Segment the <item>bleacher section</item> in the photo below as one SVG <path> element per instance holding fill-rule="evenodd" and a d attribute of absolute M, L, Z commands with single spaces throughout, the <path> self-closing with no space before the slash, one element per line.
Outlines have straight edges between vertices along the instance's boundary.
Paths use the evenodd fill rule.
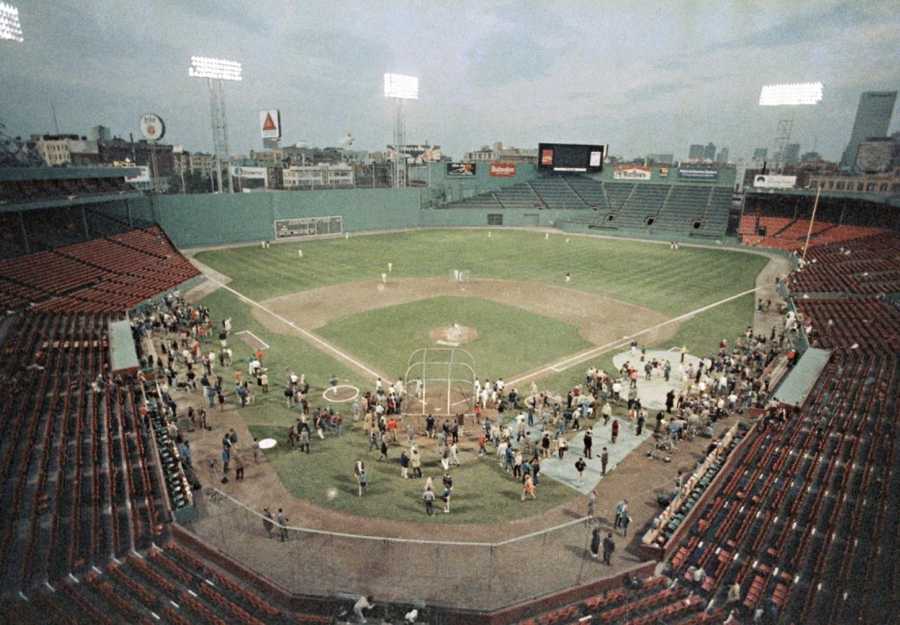
<path fill-rule="evenodd" d="M 167 519 L 156 462 L 152 459 L 149 433 L 137 414 L 135 390 L 125 383 L 109 384 L 104 378 L 109 362 L 107 327 L 109 318 L 103 315 L 85 316 L 32 315 L 17 319 L 6 335 L 0 360 L 0 379 L 6 387 L 8 399 L 0 409 L 0 479 L 3 515 L 0 521 L 0 573 L 4 588 L 24 588 L 124 554 L 135 548 L 144 548 L 161 535 Z M 92 386 L 100 375 L 103 386 Z"/>
<path fill-rule="evenodd" d="M 116 312 L 128 310 L 148 298 L 178 285 L 200 273 L 173 246 L 161 229 L 155 226 L 147 229 L 137 229 L 105 239 L 99 239 L 0 261 L 0 309 L 19 309 L 34 304 L 35 309 L 42 311 L 94 312 Z M 33 271 L 36 266 L 41 268 L 40 272 Z"/>
<path fill-rule="evenodd" d="M 663 575 L 638 581 L 637 587 L 619 585 L 575 603 L 551 610 L 535 617 L 517 621 L 516 625 L 574 625 L 578 623 L 586 623 L 606 625 L 656 625 L 663 623 L 670 625 L 695 625 L 721 623 L 724 617 L 720 610 L 703 611 L 706 606 L 705 600 L 683 584 L 672 586 L 671 580 Z"/>
<path fill-rule="evenodd" d="M 771 247 L 788 251 L 799 251 L 803 249 L 810 226 L 810 219 L 795 219 L 784 217 L 763 216 L 756 214 L 744 214 L 741 219 L 739 233 L 743 243 L 753 246 Z M 862 226 L 843 225 L 817 220 L 814 224 L 810 235 L 809 248 L 832 244 L 881 233 L 881 229 Z M 760 228 L 765 228 L 766 236 L 758 234 Z"/>
<path fill-rule="evenodd" d="M 836 353 L 803 408 L 782 426 L 757 427 L 741 451 L 740 468 L 703 511 L 672 560 L 674 574 L 687 579 L 689 567 L 702 567 L 707 575 L 701 586 L 706 596 L 723 606 L 731 584 L 740 585 L 740 604 L 749 614 L 759 607 L 782 623 L 817 623 L 880 622 L 888 608 L 881 598 L 896 585 L 898 546 L 896 520 L 900 507 L 900 472 L 896 471 L 895 437 L 900 386 L 900 363 L 895 353 L 841 350 Z"/>
<path fill-rule="evenodd" d="M 788 285 L 792 293 L 834 293 L 868 295 L 890 294 L 900 291 L 900 233 L 883 232 L 879 234 L 811 248 L 807 254 L 807 265 L 790 275 Z"/>
<path fill-rule="evenodd" d="M 797 307 L 802 316 L 802 324 L 811 323 L 812 329 L 809 338 L 812 345 L 826 349 L 855 346 L 867 350 L 887 350 L 900 353 L 900 311 L 896 305 L 875 299 L 827 299 L 825 300 L 798 300 Z"/>
<path fill-rule="evenodd" d="M 71 623 L 97 625 L 146 625 L 162 623 L 173 625 L 225 625 L 233 623 L 248 625 L 295 625 L 333 622 L 330 617 L 296 614 L 286 607 L 278 605 L 271 596 L 262 597 L 240 580 L 236 580 L 217 569 L 191 548 L 172 542 L 162 547 L 154 546 L 143 552 L 132 552 L 120 559 L 92 569 L 30 593 L 26 599 L 10 599 L 0 604 L 0 611 L 9 610 L 17 615 L 17 623 L 24 625 L 42 625 L 48 623 Z"/>
<path fill-rule="evenodd" d="M 573 215 L 565 220 L 595 227 L 615 229 L 647 230 L 713 237 L 723 236 L 727 228 L 731 199 L 731 188 L 705 185 L 668 184 L 636 182 L 603 182 L 587 177 L 567 177 L 557 176 L 541 178 L 501 188 L 446 205 L 445 208 L 470 208 L 486 210 L 523 209 L 540 209 L 570 211 L 591 210 L 591 213 Z"/>

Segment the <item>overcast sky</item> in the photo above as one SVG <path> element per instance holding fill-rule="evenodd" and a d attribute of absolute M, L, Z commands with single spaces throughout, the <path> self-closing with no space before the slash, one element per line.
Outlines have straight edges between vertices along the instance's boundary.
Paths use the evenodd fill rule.
<path fill-rule="evenodd" d="M 792 114 L 788 110 L 756 107 L 761 84 L 806 81 L 825 82 L 825 99 L 817 108 L 795 109 L 794 137 L 805 151 L 815 148 L 827 158 L 837 159 L 847 142 L 860 92 L 900 87 L 900 14 L 896 0 L 880 2 L 675 0 L 665 2 L 584 0 L 478 2 L 446 1 L 191 0 L 127 2 L 123 0 L 6 0 L 18 5 L 26 41 L 21 45 L 0 40 L 0 117 L 12 135 L 53 131 L 50 103 L 55 104 L 61 132 L 83 133 L 100 123 L 127 138 L 143 112 L 156 112 L 167 121 L 167 141 L 198 151 L 212 149 L 206 84 L 187 75 L 190 55 L 206 55 L 243 61 L 244 81 L 225 86 L 232 153 L 245 153 L 260 146 L 256 111 L 265 108 L 282 109 L 285 144 L 335 145 L 350 130 L 359 149 L 379 150 L 392 140 L 392 113 L 381 92 L 385 70 L 420 76 L 420 100 L 407 107 L 407 142 L 436 142 L 453 156 L 494 141 L 534 148 L 540 140 L 609 143 L 613 154 L 631 156 L 662 151 L 685 157 L 689 142 L 728 145 L 732 158 L 747 157 L 754 146 L 772 146 L 778 119 Z"/>

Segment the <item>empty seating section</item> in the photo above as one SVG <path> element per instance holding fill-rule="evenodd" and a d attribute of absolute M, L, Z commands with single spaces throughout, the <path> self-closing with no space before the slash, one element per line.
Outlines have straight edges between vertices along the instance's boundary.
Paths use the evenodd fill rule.
<path fill-rule="evenodd" d="M 572 189 L 581 199 L 589 207 L 599 211 L 607 211 L 611 208 L 603 185 L 589 178 L 580 177 L 566 178 L 567 182 Z"/>
<path fill-rule="evenodd" d="M 744 244 L 776 248 L 788 251 L 800 251 L 806 245 L 806 234 L 810 233 L 809 245 L 811 248 L 873 235 L 883 232 L 881 229 L 863 226 L 841 225 L 821 220 L 815 220 L 810 234 L 811 219 L 796 219 L 785 217 L 762 216 L 754 213 L 742 215 L 739 233 Z M 760 228 L 765 228 L 766 235 L 758 234 Z"/>
<path fill-rule="evenodd" d="M 803 324 L 810 323 L 812 328 L 809 338 L 811 345 L 828 349 L 855 346 L 866 350 L 900 352 L 900 310 L 894 305 L 876 299 L 846 299 L 840 300 L 825 299 L 821 300 L 797 300 L 797 306 L 802 316 Z"/>
<path fill-rule="evenodd" d="M 792 293 L 834 293 L 872 295 L 900 292 L 900 234 L 888 232 L 875 235 L 812 248 L 807 252 L 807 265 L 789 276 L 788 285 Z"/>
<path fill-rule="evenodd" d="M 565 178 L 538 178 L 528 183 L 543 204 L 543 208 L 552 209 L 583 209 L 588 207 L 580 195 L 574 191 Z"/>
<path fill-rule="evenodd" d="M 124 623 L 143 625 L 161 623 L 175 625 L 224 625 L 234 623 L 249 625 L 297 625 L 301 623 L 332 623 L 331 617 L 302 615 L 273 603 L 273 597 L 263 597 L 218 570 L 189 548 L 173 543 L 160 547 L 154 546 L 143 552 L 133 552 L 119 560 L 87 571 L 74 579 L 68 578 L 52 585 L 52 590 L 46 587 L 40 588 L 29 594 L 28 600 L 8 600 L 0 605 L 0 609 L 14 610 L 19 618 L 17 622 L 26 625 L 60 622 L 117 625 Z"/>
<path fill-rule="evenodd" d="M 660 213 L 672 187 L 671 185 L 646 184 L 636 184 L 633 190 L 625 201 L 616 219 L 618 225 L 628 228 L 639 228 L 645 226 L 654 225 L 658 214 Z"/>
<path fill-rule="evenodd" d="M 658 576 L 639 581 L 637 587 L 617 586 L 576 603 L 551 610 L 535 617 L 519 620 L 515 625 L 574 625 L 580 622 L 605 625 L 657 625 L 661 623 L 676 625 L 695 625 L 721 623 L 724 618 L 721 610 L 716 609 L 705 612 L 706 602 L 703 598 L 683 585 L 672 585 L 670 579 L 664 576 Z"/>
<path fill-rule="evenodd" d="M 147 545 L 162 532 L 165 516 L 160 481 L 148 450 L 149 436 L 135 412 L 135 391 L 126 383 L 108 384 L 92 389 L 92 383 L 108 368 L 107 316 L 51 315 L 38 314 L 16 318 L 2 346 L 2 380 L 9 385 L 9 400 L 0 410 L 0 472 L 3 515 L 0 524 L 0 572 L 5 588 L 28 587 L 34 582 L 58 578 L 70 572 Z"/>
<path fill-rule="evenodd" d="M 7 309 L 15 309 L 34 303 L 37 310 L 46 311 L 95 312 L 124 311 L 199 274 L 197 270 L 176 250 L 158 227 L 138 229 L 106 239 L 99 239 L 0 261 L 0 305 Z"/>
<path fill-rule="evenodd" d="M 900 472 L 896 471 L 895 433 L 898 423 L 897 402 L 900 391 L 900 362 L 896 353 L 837 350 L 802 408 L 784 424 L 754 430 L 740 452 L 738 469 L 703 509 L 672 559 L 673 574 L 689 582 L 691 566 L 705 569 L 702 592 L 722 605 L 732 584 L 740 585 L 740 601 L 749 612 L 759 608 L 779 614 L 779 623 L 814 623 L 880 622 L 884 589 L 896 588 L 898 545 L 896 519 L 900 509 Z M 862 621 L 850 615 L 867 615 Z"/>
<path fill-rule="evenodd" d="M 730 187 L 626 182 L 603 182 L 584 176 L 556 176 L 541 178 L 500 188 L 449 204 L 448 208 L 471 208 L 491 210 L 516 209 L 589 210 L 593 212 L 583 214 L 573 213 L 566 221 L 597 227 L 614 229 L 625 228 L 635 230 L 652 228 L 656 231 L 678 232 L 696 236 L 722 237 L 727 229 L 732 193 Z"/>

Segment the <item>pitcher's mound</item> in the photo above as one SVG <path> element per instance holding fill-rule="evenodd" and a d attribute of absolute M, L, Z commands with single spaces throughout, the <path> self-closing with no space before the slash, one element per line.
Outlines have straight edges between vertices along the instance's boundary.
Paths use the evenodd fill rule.
<path fill-rule="evenodd" d="M 435 328 L 431 330 L 430 335 L 431 339 L 440 345 L 444 345 L 454 347 L 476 340 L 478 337 L 478 333 L 476 329 L 454 323 L 449 326 Z"/>

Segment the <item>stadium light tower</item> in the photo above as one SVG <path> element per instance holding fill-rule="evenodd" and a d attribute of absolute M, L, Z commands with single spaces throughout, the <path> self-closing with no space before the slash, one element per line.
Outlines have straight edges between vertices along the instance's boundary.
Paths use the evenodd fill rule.
<path fill-rule="evenodd" d="M 238 62 L 222 59 L 198 56 L 192 56 L 189 71 L 190 77 L 207 79 L 210 98 L 210 112 L 218 189 L 221 194 L 223 190 L 222 171 L 223 160 L 226 167 L 227 192 L 232 192 L 231 176 L 230 167 L 228 167 L 229 153 L 227 123 L 224 92 L 224 81 L 242 81 L 242 65 Z"/>
<path fill-rule="evenodd" d="M 759 106 L 787 106 L 791 107 L 817 105 L 823 98 L 823 85 L 820 81 L 811 83 L 796 83 L 767 85 L 762 87 L 759 99 Z M 778 160 L 783 166 L 784 152 L 791 136 L 794 120 L 794 113 L 792 109 L 790 118 L 780 119 L 778 123 L 775 145 Z"/>
<path fill-rule="evenodd" d="M 7 40 L 22 43 L 24 40 L 19 17 L 19 11 L 16 7 L 0 1 L 0 40 Z"/>
<path fill-rule="evenodd" d="M 418 77 L 391 73 L 384 73 L 384 96 L 394 101 L 395 107 L 394 142 L 395 151 L 393 185 L 396 189 L 401 186 L 400 174 L 402 170 L 400 147 L 405 144 L 405 130 L 403 116 L 403 100 L 418 100 Z M 405 163 L 405 156 L 403 162 Z"/>

